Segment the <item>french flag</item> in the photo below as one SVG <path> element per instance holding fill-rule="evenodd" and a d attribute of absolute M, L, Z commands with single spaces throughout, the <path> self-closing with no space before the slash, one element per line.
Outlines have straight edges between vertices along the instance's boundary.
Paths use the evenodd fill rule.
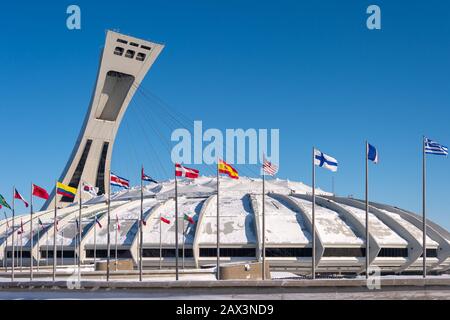
<path fill-rule="evenodd" d="M 130 185 L 129 184 L 129 180 L 120 177 L 112 173 L 110 175 L 110 184 L 113 186 L 121 187 L 127 189 L 129 189 Z"/>

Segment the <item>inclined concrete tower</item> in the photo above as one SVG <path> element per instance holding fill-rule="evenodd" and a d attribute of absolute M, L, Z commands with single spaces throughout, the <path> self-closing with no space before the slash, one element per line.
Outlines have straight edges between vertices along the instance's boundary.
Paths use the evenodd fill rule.
<path fill-rule="evenodd" d="M 114 32 L 108 30 L 106 40 L 101 56 L 99 71 L 88 111 L 75 146 L 64 170 L 60 177 L 59 181 L 67 185 L 78 188 L 83 181 L 99 188 L 99 195 L 108 192 L 109 188 L 107 176 L 110 169 L 111 158 L 116 134 L 119 128 L 121 121 L 134 94 L 143 79 L 163 49 L 163 45 L 143 40 Z M 57 195 L 57 202 L 59 207 L 64 207 L 78 200 L 78 194 L 75 200 Z M 44 204 L 44 208 L 48 208 L 54 199 L 55 191 L 53 190 L 50 199 Z"/>

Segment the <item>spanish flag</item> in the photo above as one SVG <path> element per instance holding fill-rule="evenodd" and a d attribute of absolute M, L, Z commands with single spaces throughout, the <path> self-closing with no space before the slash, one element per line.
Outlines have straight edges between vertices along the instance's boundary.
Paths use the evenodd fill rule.
<path fill-rule="evenodd" d="M 71 187 L 63 184 L 59 182 L 57 182 L 57 194 L 70 198 L 74 199 L 77 192 L 77 188 Z"/>
<path fill-rule="evenodd" d="M 224 161 L 223 160 L 219 160 L 218 167 L 219 172 L 223 174 L 227 174 L 230 178 L 235 179 L 239 179 L 238 171 Z"/>

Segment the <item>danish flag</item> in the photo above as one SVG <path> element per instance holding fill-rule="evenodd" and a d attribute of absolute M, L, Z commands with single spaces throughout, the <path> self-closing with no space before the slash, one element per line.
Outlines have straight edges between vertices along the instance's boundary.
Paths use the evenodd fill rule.
<path fill-rule="evenodd" d="M 198 178 L 199 174 L 199 170 L 194 169 L 185 167 L 182 165 L 177 163 L 176 165 L 175 163 L 175 176 L 178 177 L 184 177 L 192 179 Z"/>

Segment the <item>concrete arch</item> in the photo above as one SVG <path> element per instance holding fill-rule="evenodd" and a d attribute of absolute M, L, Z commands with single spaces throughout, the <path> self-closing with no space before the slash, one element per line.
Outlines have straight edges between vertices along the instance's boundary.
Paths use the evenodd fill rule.
<path fill-rule="evenodd" d="M 364 239 L 366 238 L 365 229 L 365 225 L 361 222 L 351 213 L 334 201 L 330 199 L 324 198 L 317 196 L 316 199 L 317 204 L 339 213 L 347 221 L 355 228 L 358 233 L 359 237 Z M 381 249 L 381 246 L 378 242 L 376 238 L 369 232 L 369 263 L 372 264 L 375 260 Z M 361 272 L 366 272 L 365 264 L 361 267 Z"/>
<path fill-rule="evenodd" d="M 217 195 L 211 195 L 204 202 L 200 212 L 198 221 L 197 222 L 196 230 L 193 243 L 193 254 L 195 266 L 197 268 L 199 268 L 199 232 L 197 231 L 201 230 L 202 224 L 203 226 L 204 216 L 206 211 L 211 202 L 216 201 L 217 197 Z"/>
<path fill-rule="evenodd" d="M 275 193 L 270 195 L 275 198 L 281 199 L 285 201 L 298 210 L 301 214 L 311 235 L 313 234 L 312 221 L 308 214 L 306 214 L 306 209 L 299 203 L 290 197 L 286 195 Z M 317 268 L 324 253 L 325 249 L 323 242 L 317 228 L 316 229 L 315 235 L 316 239 L 316 244 L 315 261 L 315 265 Z"/>
<path fill-rule="evenodd" d="M 441 234 L 441 231 L 436 228 L 434 223 L 429 223 L 429 220 L 427 220 L 427 236 L 428 236 L 439 244 L 438 253 L 438 262 L 431 267 L 433 269 L 437 269 L 443 263 L 450 258 L 450 241 L 446 239 L 446 235 Z M 422 218 L 411 212 L 397 208 L 392 206 L 371 202 L 371 206 L 393 212 L 398 214 L 404 219 L 418 228 L 422 230 L 422 225 L 423 221 Z"/>
<path fill-rule="evenodd" d="M 398 272 L 404 271 L 410 266 L 419 258 L 422 253 L 422 246 L 420 242 L 406 229 L 401 225 L 393 218 L 372 206 L 370 206 L 368 210 L 395 232 L 408 242 L 408 260 L 402 267 L 398 269 Z M 362 202 L 354 199 L 337 197 L 326 197 L 332 199 L 337 202 L 349 205 L 360 209 L 365 210 L 365 204 Z"/>

